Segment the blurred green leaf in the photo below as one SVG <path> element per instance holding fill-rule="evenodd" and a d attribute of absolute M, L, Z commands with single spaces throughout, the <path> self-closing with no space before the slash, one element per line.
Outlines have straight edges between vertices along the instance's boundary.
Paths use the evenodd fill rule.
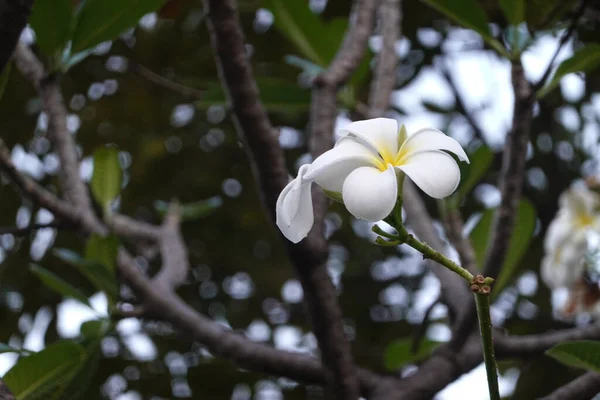
<path fill-rule="evenodd" d="M 429 101 L 423 101 L 422 104 L 427 110 L 435 113 L 446 114 L 452 111 L 451 109 L 445 108 L 434 103 Z"/>
<path fill-rule="evenodd" d="M 555 24 L 564 17 L 566 13 L 571 11 L 578 0 L 526 0 L 525 5 L 526 5 L 525 16 L 527 24 L 532 30 L 537 31 L 541 29 L 550 27 Z"/>
<path fill-rule="evenodd" d="M 66 73 L 69 69 L 78 64 L 86 58 L 93 53 L 94 48 L 87 49 L 72 55 L 71 56 L 70 49 L 67 48 L 63 54 L 61 64 L 61 71 Z"/>
<path fill-rule="evenodd" d="M 84 322 L 80 328 L 80 332 L 83 337 L 87 340 L 97 339 L 105 336 L 112 327 L 112 323 L 110 319 L 106 318 L 103 318 Z"/>
<path fill-rule="evenodd" d="M 384 352 L 384 365 L 387 371 L 396 371 L 400 368 L 409 363 L 421 360 L 429 356 L 435 347 L 439 346 L 442 343 L 425 339 L 421 342 L 420 346 L 416 353 L 412 352 L 413 340 L 411 339 L 398 339 L 389 343 Z"/>
<path fill-rule="evenodd" d="M 30 264 L 30 271 L 38 277 L 47 287 L 66 297 L 70 297 L 77 300 L 81 303 L 91 307 L 88 298 L 81 292 L 60 277 L 48 270 L 40 266 L 34 264 Z"/>
<path fill-rule="evenodd" d="M 53 254 L 64 262 L 78 270 L 96 289 L 105 292 L 108 298 L 115 300 L 118 296 L 118 283 L 113 273 L 111 273 L 107 267 L 96 262 L 86 260 L 76 253 L 70 250 L 58 248 L 53 250 Z"/>
<path fill-rule="evenodd" d="M 311 93 L 309 89 L 300 88 L 297 84 L 285 80 L 274 78 L 259 78 L 257 81 L 260 93 L 260 97 L 263 104 L 270 112 L 288 112 L 292 113 L 306 111 L 310 108 Z M 203 109 L 216 104 L 226 104 L 226 98 L 220 84 L 215 83 L 206 90 L 202 99 L 196 102 L 196 106 Z"/>
<path fill-rule="evenodd" d="M 52 344 L 41 351 L 26 357 L 20 358 L 16 364 L 4 375 L 3 380 L 13 393 L 17 400 L 24 400 L 47 399 L 55 389 L 68 382 L 80 366 L 85 356 L 85 352 L 82 346 L 73 341 L 63 341 Z"/>
<path fill-rule="evenodd" d="M 515 220 L 516 225 L 511 236 L 509 247 L 505 260 L 500 273 L 494 283 L 492 292 L 494 296 L 500 292 L 513 276 L 519 264 L 521 258 L 527 249 L 532 238 L 536 223 L 536 212 L 532 203 L 524 199 L 520 201 Z M 470 240 L 473 246 L 475 253 L 478 267 L 482 269 L 485 258 L 485 255 L 490 237 L 496 209 L 497 208 L 485 210 L 481 218 L 473 229 L 470 234 Z"/>
<path fill-rule="evenodd" d="M 264 5 L 267 8 L 273 13 L 275 26 L 290 42 L 294 43 L 303 56 L 321 66 L 326 66 L 334 54 L 331 54 L 330 38 L 327 36 L 328 32 L 325 26 L 319 17 L 310 10 L 308 3 L 304 0 L 265 0 Z M 337 29 L 339 23 L 336 23 L 334 29 Z"/>
<path fill-rule="evenodd" d="M 114 235 L 101 236 L 97 234 L 92 234 L 87 241 L 85 251 L 85 259 L 89 262 L 97 263 L 105 266 L 110 273 L 114 274 L 116 270 L 116 261 L 118 250 L 120 243 L 118 237 Z"/>
<path fill-rule="evenodd" d="M 557 69 L 553 77 L 547 85 L 538 92 L 538 98 L 542 98 L 556 87 L 559 83 L 562 77 L 570 73 L 579 72 L 589 72 L 600 66 L 600 44 L 594 43 L 589 43 L 579 50 L 571 57 L 562 62 Z"/>
<path fill-rule="evenodd" d="M 525 0 L 499 0 L 499 5 L 507 19 L 511 24 L 516 26 L 525 20 Z"/>
<path fill-rule="evenodd" d="M 49 57 L 60 55 L 70 37 L 72 25 L 73 9 L 72 0 L 35 0 L 29 22 L 36 35 L 36 43 L 45 55 Z"/>
<path fill-rule="evenodd" d="M 463 27 L 476 31 L 489 45 L 500 53 L 506 56 L 506 51 L 502 45 L 492 35 L 489 26 L 489 20 L 484 9 L 476 0 L 425 0 L 423 1 Z"/>
<path fill-rule="evenodd" d="M 5 353 L 14 353 L 29 354 L 33 353 L 31 351 L 24 349 L 18 349 L 3 343 L 0 343 L 0 354 Z"/>
<path fill-rule="evenodd" d="M 544 353 L 549 356 L 570 367 L 585 369 L 600 373 L 600 341 L 595 341 L 584 340 L 580 341 L 564 342 L 556 345 Z"/>
<path fill-rule="evenodd" d="M 165 0 L 84 0 L 80 6 L 76 14 L 76 20 L 71 49 L 71 53 L 74 54 L 90 48 L 104 41 L 112 40 L 129 28 L 134 27 L 145 14 L 155 11 L 165 3 Z"/>
<path fill-rule="evenodd" d="M 482 145 L 469 155 L 469 164 L 463 163 L 459 163 L 461 174 L 461 181 L 456 191 L 447 201 L 450 207 L 453 208 L 459 207 L 462 201 L 481 180 L 487 172 L 493 160 L 494 155 L 488 146 Z"/>
<path fill-rule="evenodd" d="M 121 190 L 122 178 L 122 173 L 118 157 L 118 150 L 113 147 L 102 147 L 95 151 L 93 157 L 93 173 L 90 184 L 92 192 L 96 200 L 102 207 L 105 213 L 109 212 L 111 203 L 119 194 Z"/>
<path fill-rule="evenodd" d="M 568 368 L 557 362 L 542 355 L 539 355 L 529 359 L 520 369 L 520 375 L 513 393 L 509 400 L 526 400 L 539 399 L 551 393 L 559 387 L 571 381 L 576 377 L 578 372 Z M 532 321 L 529 321 L 530 326 Z"/>
<path fill-rule="evenodd" d="M 8 62 L 0 75 L 0 100 L 1 100 L 4 94 L 9 78 L 12 67 L 12 62 Z"/>
<path fill-rule="evenodd" d="M 211 214 L 222 205 L 222 200 L 220 196 L 216 196 L 211 198 L 197 202 L 182 204 L 179 206 L 181 214 L 182 221 L 189 221 L 199 219 L 207 216 Z M 161 216 L 166 216 L 170 203 L 162 201 L 154 201 L 154 207 Z"/>

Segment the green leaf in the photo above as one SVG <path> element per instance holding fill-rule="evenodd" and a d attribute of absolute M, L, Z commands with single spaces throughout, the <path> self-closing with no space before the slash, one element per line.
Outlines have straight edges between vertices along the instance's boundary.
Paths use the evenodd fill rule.
<path fill-rule="evenodd" d="M 4 375 L 3 380 L 13 393 L 17 400 L 24 400 L 45 399 L 55 389 L 68 382 L 80 366 L 85 356 L 85 352 L 82 346 L 73 341 L 63 341 L 52 344 L 41 351 L 26 357 L 20 358 L 18 362 Z"/>
<path fill-rule="evenodd" d="M 290 113 L 305 112 L 310 108 L 311 94 L 310 90 L 299 87 L 297 84 L 282 79 L 272 78 L 258 78 L 257 82 L 260 93 L 260 97 L 263 104 L 269 112 L 286 112 Z M 196 102 L 196 106 L 203 109 L 218 104 L 222 105 L 226 104 L 226 98 L 220 84 L 216 83 L 210 85 L 204 94 L 203 98 Z"/>
<path fill-rule="evenodd" d="M 526 400 L 539 399 L 548 395 L 561 386 L 573 380 L 579 372 L 568 368 L 558 362 L 543 355 L 539 355 L 528 359 L 524 364 L 520 366 L 520 374 L 513 393 L 510 397 L 510 400 Z"/>
<path fill-rule="evenodd" d="M 331 43 L 338 39 L 327 37 L 328 31 L 319 17 L 311 11 L 306 0 L 265 0 L 264 5 L 273 13 L 275 28 L 281 32 L 290 41 L 296 46 L 303 56 L 321 66 L 326 66 L 333 57 Z M 333 29 L 339 29 L 337 23 Z"/>
<path fill-rule="evenodd" d="M 506 257 L 500 273 L 493 285 L 492 293 L 496 294 L 501 292 L 502 288 L 510 281 L 517 269 L 520 260 L 527 249 L 532 238 L 536 223 L 536 212 L 534 206 L 527 200 L 524 199 L 520 201 L 515 220 L 516 224 L 511 237 L 509 246 Z M 473 229 L 470 234 L 470 240 L 474 249 L 478 266 L 482 269 L 485 258 L 485 255 L 490 237 L 496 209 L 489 209 L 484 211 L 481 218 Z"/>
<path fill-rule="evenodd" d="M 116 270 L 116 261 L 118 250 L 120 243 L 118 237 L 114 235 L 101 236 L 97 234 L 92 234 L 87 241 L 85 251 L 85 259 L 89 262 L 101 264 L 107 268 L 110 273 L 114 274 Z"/>
<path fill-rule="evenodd" d="M 384 352 L 384 365 L 387 371 L 396 371 L 400 368 L 409 363 L 421 360 L 429 356 L 435 347 L 436 347 L 442 343 L 425 339 L 423 339 L 416 353 L 412 352 L 413 340 L 411 339 L 399 339 L 389 343 Z"/>
<path fill-rule="evenodd" d="M 109 299 L 116 299 L 118 295 L 118 283 L 113 273 L 111 273 L 107 267 L 96 262 L 86 260 L 76 253 L 70 250 L 57 248 L 53 250 L 53 254 L 60 259 L 76 269 L 98 290 L 105 292 Z"/>
<path fill-rule="evenodd" d="M 459 163 L 461 171 L 461 181 L 455 193 L 450 197 L 449 201 L 452 207 L 458 207 L 464 199 L 470 192 L 481 180 L 487 172 L 493 160 L 494 153 L 486 145 L 482 145 L 469 155 L 470 164 L 463 163 Z"/>
<path fill-rule="evenodd" d="M 549 356 L 568 366 L 576 368 L 580 368 L 596 372 L 600 372 L 600 341 L 595 341 L 584 340 L 580 341 L 564 342 L 556 345 L 544 353 Z"/>
<path fill-rule="evenodd" d="M 507 19 L 511 24 L 516 26 L 525 20 L 525 0 L 499 0 L 499 5 Z"/>
<path fill-rule="evenodd" d="M 100 319 L 87 321 L 82 324 L 80 328 L 80 332 L 83 337 L 87 340 L 97 339 L 105 336 L 112 327 L 112 322 L 107 318 Z"/>
<path fill-rule="evenodd" d="M 102 338 L 93 339 L 85 348 L 87 354 L 82 363 L 67 386 L 56 395 L 58 396 L 53 399 L 58 400 L 75 400 L 80 399 L 92 382 L 95 375 L 102 356 L 100 345 Z"/>
<path fill-rule="evenodd" d="M 95 151 L 93 157 L 93 173 L 90 184 L 92 192 L 96 200 L 102 207 L 105 213 L 110 212 L 110 205 L 115 198 L 119 195 L 121 189 L 122 179 L 122 173 L 118 157 L 118 150 L 113 147 L 102 147 Z"/>
<path fill-rule="evenodd" d="M 73 13 L 72 0 L 35 0 L 29 22 L 36 35 L 36 43 L 45 55 L 52 57 L 61 53 L 70 37 L 72 25 L 72 17 Z"/>
<path fill-rule="evenodd" d="M 501 54 L 507 56 L 505 48 L 492 36 L 489 26 L 489 20 L 482 6 L 475 0 L 425 0 L 423 1 L 463 27 L 473 30 L 480 34 L 483 39 L 493 48 Z"/>
<path fill-rule="evenodd" d="M 222 200 L 220 196 L 216 196 L 205 200 L 180 205 L 181 217 L 182 221 L 187 221 L 196 220 L 207 216 L 211 214 L 222 205 Z M 154 206 L 161 216 L 166 216 L 170 203 L 162 201 L 155 201 Z"/>
<path fill-rule="evenodd" d="M 4 94 L 9 78 L 12 67 L 12 62 L 8 62 L 0 75 L 0 100 L 1 100 Z"/>
<path fill-rule="evenodd" d="M 563 61 L 557 69 L 553 77 L 547 85 L 538 92 L 538 98 L 542 98 L 556 87 L 559 83 L 562 77 L 570 73 L 579 72 L 589 72 L 600 66 L 600 44 L 590 43 L 578 51 L 571 57 Z"/>
<path fill-rule="evenodd" d="M 70 297 L 77 300 L 83 304 L 91 307 L 88 298 L 81 292 L 52 272 L 40 266 L 34 264 L 30 264 L 30 271 L 38 277 L 47 287 L 66 297 Z"/>
<path fill-rule="evenodd" d="M 31 351 L 24 349 L 18 349 L 3 343 L 0 343 L 0 354 L 5 353 L 14 353 L 29 354 L 33 353 Z"/>
<path fill-rule="evenodd" d="M 90 48 L 104 41 L 116 39 L 120 34 L 129 28 L 135 26 L 142 17 L 146 14 L 155 11 L 165 3 L 165 0 L 85 0 L 76 13 L 76 20 L 71 49 L 71 53 L 77 53 Z"/>

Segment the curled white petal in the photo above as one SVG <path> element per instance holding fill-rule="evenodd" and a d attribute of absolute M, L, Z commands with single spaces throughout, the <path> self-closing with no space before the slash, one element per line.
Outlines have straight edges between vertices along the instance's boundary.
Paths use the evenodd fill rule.
<path fill-rule="evenodd" d="M 387 118 L 376 118 L 367 120 L 354 122 L 346 126 L 339 131 L 339 135 L 343 137 L 347 136 L 356 137 L 367 143 L 375 149 L 382 156 L 389 159 L 395 155 L 398 151 L 398 124 L 396 120 Z"/>
<path fill-rule="evenodd" d="M 297 243 L 307 236 L 314 222 L 313 208 L 311 194 L 311 181 L 307 181 L 304 177 L 309 165 L 305 165 L 300 168 L 297 178 L 293 180 L 283 189 L 278 198 L 276 206 L 276 224 L 282 232 L 285 237 L 292 242 Z"/>
<path fill-rule="evenodd" d="M 347 176 L 355 169 L 364 166 L 375 166 L 378 161 L 378 155 L 370 148 L 350 138 L 344 138 L 339 141 L 337 146 L 318 157 L 309 167 L 305 176 L 305 180 L 313 180 L 323 188 L 330 191 L 337 192 L 341 192 L 343 184 Z"/>
<path fill-rule="evenodd" d="M 361 167 L 356 169 L 350 173 L 344 183 L 342 193 L 344 203 L 349 212 L 357 218 L 373 222 L 379 221 L 388 216 L 393 209 L 397 199 L 398 191 L 398 187 L 395 170 L 391 165 L 387 170 L 383 172 L 373 167 Z"/>
<path fill-rule="evenodd" d="M 407 157 L 417 152 L 437 150 L 445 150 L 457 155 L 460 161 L 470 162 L 469 161 L 468 157 L 459 143 L 454 139 L 446 135 L 441 131 L 431 128 L 426 128 L 420 130 L 409 136 L 403 144 L 400 150 L 400 153 Z"/>
<path fill-rule="evenodd" d="M 460 181 L 460 170 L 455 160 L 449 155 L 441 151 L 424 151 L 412 154 L 405 159 L 404 164 L 398 167 L 422 190 L 428 195 L 434 198 L 439 199 L 446 197 L 455 191 Z"/>

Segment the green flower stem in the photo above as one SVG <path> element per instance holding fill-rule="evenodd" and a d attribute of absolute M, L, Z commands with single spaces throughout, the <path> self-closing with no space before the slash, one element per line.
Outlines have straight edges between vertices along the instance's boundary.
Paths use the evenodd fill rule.
<path fill-rule="evenodd" d="M 498 381 L 496 362 L 495 359 L 492 332 L 492 328 L 489 303 L 489 293 L 476 293 L 475 298 L 483 349 L 484 361 L 486 369 L 490 400 L 500 400 Z"/>
<path fill-rule="evenodd" d="M 402 242 L 422 253 L 424 257 L 433 260 L 456 273 L 469 283 L 473 280 L 474 276 L 467 270 L 445 256 L 428 245 L 418 240 L 412 235 L 408 233 L 404 227 L 401 225 L 396 227 L 398 234 L 398 239 Z"/>

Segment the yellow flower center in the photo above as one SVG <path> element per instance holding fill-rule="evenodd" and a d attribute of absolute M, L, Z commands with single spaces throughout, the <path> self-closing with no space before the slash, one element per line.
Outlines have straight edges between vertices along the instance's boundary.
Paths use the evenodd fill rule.
<path fill-rule="evenodd" d="M 587 213 L 580 213 L 582 214 L 578 214 L 576 218 L 574 223 L 576 227 L 580 228 L 584 228 L 589 226 L 592 225 L 593 221 L 593 216 Z"/>

